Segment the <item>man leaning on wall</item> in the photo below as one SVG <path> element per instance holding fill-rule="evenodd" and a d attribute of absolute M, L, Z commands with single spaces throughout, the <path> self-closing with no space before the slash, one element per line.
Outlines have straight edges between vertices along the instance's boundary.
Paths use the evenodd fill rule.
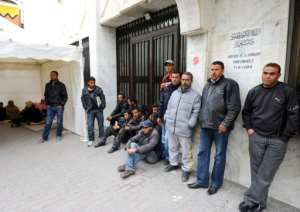
<path fill-rule="evenodd" d="M 234 123 L 240 111 L 241 107 L 239 88 L 238 84 L 234 80 L 224 77 L 224 64 L 220 61 L 216 61 L 211 64 L 210 76 L 203 90 L 201 102 L 200 119 L 199 117 L 201 127 L 197 171 L 197 178 L 196 182 L 188 185 L 188 187 L 192 189 L 201 188 L 209 188 L 206 192 L 210 195 L 215 194 L 223 184 L 226 161 L 226 154 L 229 135 L 234 126 Z M 213 170 L 211 176 L 211 182 L 209 182 L 209 171 L 211 148 L 214 141 L 216 148 L 216 152 Z"/>
<path fill-rule="evenodd" d="M 298 111 L 299 107 L 298 103 L 298 99 L 295 91 L 285 83 L 279 81 L 281 69 L 279 64 L 274 63 L 269 63 L 264 66 L 262 73 L 262 84 L 253 88 L 248 92 L 242 113 L 244 125 L 249 138 L 249 149 L 251 173 L 251 185 L 244 195 L 244 201 L 240 203 L 239 208 L 241 212 L 245 212 L 252 211 L 259 212 L 263 210 L 267 207 L 267 199 L 270 186 L 277 171 L 285 156 L 289 139 L 296 134 L 298 127 Z"/>
<path fill-rule="evenodd" d="M 197 123 L 198 113 L 199 115 L 201 97 L 199 93 L 194 90 L 191 86 L 193 81 L 193 75 L 189 72 L 184 72 L 181 77 L 181 84 L 179 88 L 173 92 L 169 100 L 166 112 L 164 116 L 165 121 L 165 125 L 168 133 L 169 149 L 169 165 L 165 169 L 166 173 L 179 168 L 179 149 L 181 146 L 182 152 L 182 159 L 181 157 L 182 165 L 182 182 L 188 181 L 190 174 L 192 166 L 192 135 L 193 129 Z"/>

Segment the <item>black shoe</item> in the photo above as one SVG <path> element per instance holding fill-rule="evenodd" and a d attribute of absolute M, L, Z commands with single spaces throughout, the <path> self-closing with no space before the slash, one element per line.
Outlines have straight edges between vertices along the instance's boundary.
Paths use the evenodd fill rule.
<path fill-rule="evenodd" d="M 248 212 L 248 211 L 250 208 L 249 204 L 248 206 L 247 203 L 243 201 L 244 202 L 242 202 L 239 204 L 239 208 L 240 212 Z"/>
<path fill-rule="evenodd" d="M 126 170 L 126 166 L 124 165 L 120 165 L 118 168 L 118 172 L 125 172 Z"/>
<path fill-rule="evenodd" d="M 163 160 L 163 164 L 167 166 L 168 164 L 169 166 L 169 161 L 167 160 Z"/>
<path fill-rule="evenodd" d="M 252 212 L 261 212 L 266 208 L 261 206 L 261 205 L 256 205 L 252 207 L 247 211 Z"/>
<path fill-rule="evenodd" d="M 187 185 L 189 187 L 187 188 L 193 189 L 204 188 L 208 188 L 208 186 L 205 186 L 201 185 L 196 182 L 195 183 L 191 183 Z"/>
<path fill-rule="evenodd" d="M 94 148 L 97 148 L 105 145 L 105 142 L 101 141 L 95 145 Z"/>
<path fill-rule="evenodd" d="M 208 195 L 212 195 L 216 193 L 217 193 L 218 189 L 213 187 L 209 187 L 209 189 L 207 191 Z"/>
<path fill-rule="evenodd" d="M 190 172 L 182 171 L 182 182 L 187 182 L 188 181 L 190 176 Z"/>
<path fill-rule="evenodd" d="M 177 169 L 179 168 L 178 164 L 177 166 L 169 165 L 165 168 L 165 172 L 169 172 Z"/>
<path fill-rule="evenodd" d="M 120 174 L 120 177 L 123 179 L 128 178 L 130 176 L 135 174 L 135 171 L 133 170 L 128 170 L 124 171 L 124 172 Z"/>
<path fill-rule="evenodd" d="M 118 150 L 117 148 L 113 148 L 113 147 L 107 151 L 109 152 L 107 153 L 112 153 Z"/>

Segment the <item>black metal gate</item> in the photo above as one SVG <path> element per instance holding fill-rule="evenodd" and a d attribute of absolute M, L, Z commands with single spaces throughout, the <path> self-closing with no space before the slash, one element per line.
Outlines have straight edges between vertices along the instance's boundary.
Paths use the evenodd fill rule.
<path fill-rule="evenodd" d="M 183 73 L 185 69 L 186 38 L 180 35 L 178 11 L 176 5 L 151 14 L 151 20 L 146 20 L 145 18 L 141 18 L 133 22 L 117 28 L 117 69 L 118 91 L 137 98 L 139 102 L 148 105 L 159 102 L 159 85 L 161 77 L 164 75 L 164 67 L 163 62 L 167 59 L 173 59 L 175 63 L 175 69 Z"/>

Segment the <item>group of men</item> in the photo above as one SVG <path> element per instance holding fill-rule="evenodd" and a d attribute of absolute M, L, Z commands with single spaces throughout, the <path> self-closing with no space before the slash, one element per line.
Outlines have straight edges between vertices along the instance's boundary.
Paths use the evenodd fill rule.
<path fill-rule="evenodd" d="M 200 123 L 200 139 L 197 163 L 197 174 L 196 181 L 187 185 L 191 189 L 208 188 L 207 193 L 212 196 L 222 187 L 223 183 L 226 161 L 226 153 L 230 134 L 234 127 L 234 123 L 240 113 L 241 105 L 239 86 L 237 82 L 224 76 L 224 64 L 220 61 L 212 62 L 210 69 L 210 78 L 208 79 L 201 95 L 192 88 L 193 76 L 190 72 L 179 73 L 174 71 L 174 64 L 173 60 L 167 60 L 165 64 L 166 74 L 163 78 L 160 87 L 160 105 L 154 105 L 151 113 L 133 97 L 126 98 L 124 94 L 119 94 L 116 108 L 107 119 L 111 124 L 104 130 L 103 111 L 106 105 L 105 96 L 102 89 L 95 84 L 95 80 L 92 76 L 88 81 L 87 86 L 83 89 L 81 98 L 83 106 L 87 113 L 89 142 L 88 147 L 95 142 L 94 127 L 94 119 L 98 120 L 100 141 L 94 144 L 96 148 L 105 145 L 109 136 L 114 136 L 113 143 L 108 152 L 112 153 L 118 150 L 123 142 L 128 155 L 126 162 L 117 168 L 122 178 L 126 178 L 134 174 L 139 160 L 143 159 L 149 163 L 156 163 L 162 157 L 166 165 L 165 171 L 169 172 L 178 169 L 181 164 L 183 182 L 187 182 L 190 176 L 193 158 L 192 149 L 192 138 L 195 126 Z M 262 69 L 262 83 L 250 90 L 246 98 L 242 112 L 243 123 L 249 138 L 249 147 L 251 174 L 251 185 L 244 195 L 244 199 L 239 206 L 239 210 L 243 212 L 254 211 L 258 212 L 264 210 L 267 206 L 268 192 L 272 181 L 286 153 L 288 140 L 297 132 L 299 122 L 298 117 L 299 104 L 295 91 L 286 84 L 279 81 L 281 69 L 277 63 L 268 63 Z M 64 85 L 58 81 L 57 72 L 51 72 L 51 80 L 46 87 L 45 98 L 50 107 L 48 107 L 46 126 L 43 135 L 43 141 L 47 140 L 49 127 L 55 114 L 60 115 L 67 98 Z M 216 150 L 211 176 L 209 172 L 211 149 L 214 142 Z M 49 91 L 55 87 L 59 90 L 55 93 L 60 98 L 49 97 Z M 58 127 L 57 136 L 61 137 L 60 127 Z M 179 158 L 179 151 L 181 147 L 181 162 Z M 58 119 L 62 121 L 62 116 Z"/>
<path fill-rule="evenodd" d="M 11 124 L 11 127 L 18 127 L 24 124 L 30 125 L 31 124 L 41 123 L 43 120 L 45 116 L 46 106 L 47 108 L 46 104 L 43 104 L 43 100 L 40 101 L 42 102 L 36 103 L 32 103 L 34 102 L 30 101 L 25 102 L 25 106 L 24 109 L 20 110 L 18 106 L 16 106 L 13 100 L 9 100 L 6 106 L 4 106 L 3 102 L 0 102 L 0 122 L 2 121 L 9 120 Z"/>

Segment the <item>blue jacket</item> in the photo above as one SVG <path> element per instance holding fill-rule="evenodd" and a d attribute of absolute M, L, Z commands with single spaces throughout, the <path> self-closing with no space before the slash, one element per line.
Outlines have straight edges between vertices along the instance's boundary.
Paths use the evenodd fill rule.
<path fill-rule="evenodd" d="M 165 112 L 166 112 L 169 100 L 172 94 L 179 86 L 180 85 L 175 86 L 171 84 L 170 85 L 163 89 L 160 93 L 160 99 L 159 110 L 159 114 L 158 116 L 162 119 L 163 119 Z"/>

